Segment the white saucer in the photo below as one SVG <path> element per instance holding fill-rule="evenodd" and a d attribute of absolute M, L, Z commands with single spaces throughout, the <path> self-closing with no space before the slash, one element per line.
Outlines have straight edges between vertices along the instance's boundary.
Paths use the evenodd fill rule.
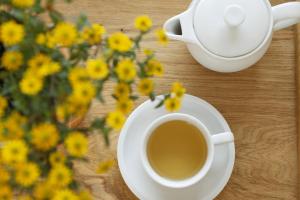
<path fill-rule="evenodd" d="M 232 173 L 235 157 L 235 149 L 234 142 L 215 146 L 215 156 L 212 167 L 205 177 L 198 183 L 191 187 L 183 189 L 170 189 L 162 186 L 153 181 L 144 170 L 140 158 L 140 151 L 142 135 L 146 128 L 151 122 L 159 117 L 168 113 L 163 107 L 158 109 L 154 108 L 157 102 L 146 101 L 142 104 L 130 115 L 123 128 L 119 137 L 117 153 L 119 167 L 124 180 L 133 193 L 141 200 L 180 200 L 184 199 L 191 200 L 212 200 L 221 192 L 227 183 Z M 213 134 L 229 131 L 231 130 L 223 117 L 214 107 L 203 100 L 190 95 L 186 95 L 183 99 L 182 106 L 179 112 L 189 114 L 201 120 Z"/>

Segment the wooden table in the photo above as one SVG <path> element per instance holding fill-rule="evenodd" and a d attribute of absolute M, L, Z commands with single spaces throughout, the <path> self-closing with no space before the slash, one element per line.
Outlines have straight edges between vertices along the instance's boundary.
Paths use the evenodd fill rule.
<path fill-rule="evenodd" d="M 275 33 L 273 41 L 269 50 L 260 62 L 251 68 L 241 72 L 230 74 L 222 74 L 207 70 L 194 61 L 182 42 L 171 41 L 168 47 L 158 47 L 153 36 L 147 38 L 145 45 L 157 49 L 159 59 L 166 65 L 166 76 L 158 80 L 158 91 L 162 93 L 167 91 L 173 81 L 178 80 L 183 82 L 190 94 L 203 98 L 215 106 L 224 116 L 228 121 L 235 135 L 236 153 L 236 164 L 231 178 L 225 190 L 216 198 L 222 200 L 276 200 L 280 199 L 289 200 L 296 200 L 299 191 L 298 182 L 298 176 L 299 170 L 297 158 L 297 118 L 299 112 L 295 111 L 297 107 L 296 83 L 300 86 L 295 75 L 299 69 L 296 61 L 297 37 L 295 26 Z M 191 0 L 104 0 L 100 1 L 90 0 L 76 0 L 71 6 L 60 5 L 60 9 L 71 18 L 81 12 L 87 13 L 92 22 L 99 22 L 105 25 L 110 33 L 121 29 L 128 33 L 133 32 L 133 21 L 136 15 L 146 14 L 152 17 L 156 28 L 162 25 L 166 19 L 185 10 Z M 87 164 L 76 164 L 76 176 L 80 178 L 83 184 L 91 189 L 95 198 L 101 200 L 132 200 L 136 198 L 126 186 L 116 166 L 112 171 L 105 175 L 96 175 L 95 170 L 99 161 L 116 156 L 116 146 L 118 134 L 111 134 L 112 145 L 108 148 L 104 147 L 102 137 L 96 134 L 91 137 L 89 156 L 91 162 Z M 105 106 L 95 103 L 83 123 L 84 126 L 94 117 L 105 112 L 113 107 L 113 103 L 108 102 Z M 272 0 L 273 5 L 285 2 L 284 0 Z M 107 97 L 110 90 L 109 86 L 106 91 Z"/>

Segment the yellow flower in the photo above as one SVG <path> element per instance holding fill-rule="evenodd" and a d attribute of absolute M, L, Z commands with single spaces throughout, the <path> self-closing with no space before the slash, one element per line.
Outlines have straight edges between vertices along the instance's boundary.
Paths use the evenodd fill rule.
<path fill-rule="evenodd" d="M 60 190 L 56 192 L 55 193 L 54 198 L 53 196 L 52 200 L 79 200 L 77 196 L 74 193 L 74 192 L 68 189 L 63 189 L 65 190 Z"/>
<path fill-rule="evenodd" d="M 126 97 L 124 98 L 122 98 L 118 99 L 117 106 L 117 110 L 121 111 L 122 113 L 127 114 L 132 110 L 133 106 L 133 101 L 130 99 Z"/>
<path fill-rule="evenodd" d="M 25 32 L 24 29 L 23 25 L 18 24 L 14 21 L 10 21 L 3 23 L 1 26 L 1 40 L 5 45 L 9 46 L 14 45 L 19 43 L 23 40 Z"/>
<path fill-rule="evenodd" d="M 52 153 L 51 153 L 49 157 L 49 161 L 52 166 L 58 165 L 62 165 L 64 164 L 66 159 L 64 154 L 61 152 L 57 151 Z"/>
<path fill-rule="evenodd" d="M 4 124 L 1 120 L 0 122 L 0 142 L 2 142 L 6 140 L 7 138 L 7 133 L 5 127 L 4 129 Z M 1 162 L 1 154 L 0 156 L 0 164 Z"/>
<path fill-rule="evenodd" d="M 79 200 L 93 200 L 93 199 L 89 191 L 85 190 L 81 191 L 80 190 L 79 196 Z"/>
<path fill-rule="evenodd" d="M 104 27 L 101 25 L 97 24 L 93 24 L 92 27 L 85 27 L 83 30 L 82 34 L 82 38 L 90 44 L 93 45 L 101 42 L 102 38 L 102 37 L 106 31 Z"/>
<path fill-rule="evenodd" d="M 103 59 L 91 59 L 87 61 L 87 71 L 90 77 L 91 78 L 96 80 L 98 79 L 102 79 L 106 77 L 107 76 L 109 72 L 108 67 L 106 63 Z"/>
<path fill-rule="evenodd" d="M 144 54 L 147 56 L 152 56 L 154 54 L 153 50 L 149 49 L 144 49 Z"/>
<path fill-rule="evenodd" d="M 23 137 L 24 133 L 23 127 L 26 123 L 27 122 L 27 118 L 23 116 L 19 113 L 15 111 L 13 112 L 12 112 L 6 120 L 3 125 L 7 132 L 5 132 L 7 133 L 2 135 L 3 139 L 20 139 Z"/>
<path fill-rule="evenodd" d="M 12 4 L 17 7 L 24 8 L 25 8 L 33 6 L 33 5 L 35 1 L 33 0 L 12 0 Z"/>
<path fill-rule="evenodd" d="M 71 183 L 72 179 L 72 174 L 70 170 L 70 169 L 63 165 L 55 165 L 50 171 L 48 177 L 49 184 L 56 187 L 65 187 L 69 185 Z"/>
<path fill-rule="evenodd" d="M 159 29 L 157 30 L 156 31 L 156 36 L 157 38 L 159 43 L 163 45 L 166 45 L 168 42 L 169 41 L 164 30 L 163 29 Z"/>
<path fill-rule="evenodd" d="M 47 33 L 46 34 L 46 46 L 49 48 L 54 48 L 56 45 L 56 41 L 57 43 L 56 38 L 55 39 L 52 31 Z"/>
<path fill-rule="evenodd" d="M 42 76 L 46 76 L 51 75 L 57 73 L 61 70 L 61 67 L 59 63 L 55 62 L 52 62 L 42 65 L 39 71 L 39 74 Z"/>
<path fill-rule="evenodd" d="M 35 126 L 33 128 L 31 131 L 32 140 L 31 141 L 34 145 L 36 149 L 43 151 L 46 151 L 50 149 L 56 145 L 58 141 L 59 137 L 59 134 L 57 128 L 52 124 L 45 122 L 47 123 L 42 123 Z"/>
<path fill-rule="evenodd" d="M 23 163 L 22 165 L 18 166 L 16 174 L 16 182 L 20 185 L 24 187 L 28 187 L 32 185 L 38 180 L 40 173 L 40 171 L 38 167 L 35 163 L 29 162 L 27 163 Z"/>
<path fill-rule="evenodd" d="M 13 199 L 13 195 L 12 191 L 10 187 L 6 185 L 2 186 L 0 188 L 0 199 L 3 200 L 11 200 Z"/>
<path fill-rule="evenodd" d="M 72 96 L 70 96 L 67 98 L 66 107 L 66 114 L 78 117 L 83 117 L 86 113 L 88 111 L 89 105 L 85 103 L 80 102 Z"/>
<path fill-rule="evenodd" d="M 79 132 L 71 132 L 67 137 L 65 140 L 66 150 L 67 148 L 68 153 L 72 156 L 79 157 L 83 157 L 87 153 L 88 147 L 88 141 L 86 137 L 86 136 Z"/>
<path fill-rule="evenodd" d="M 6 98 L 2 96 L 0 96 L 0 116 L 1 118 L 4 114 L 5 112 L 5 108 L 6 109 L 8 104 Z"/>
<path fill-rule="evenodd" d="M 148 17 L 150 16 L 144 15 L 140 16 L 135 19 L 135 28 L 141 31 L 142 32 L 147 32 L 152 26 L 152 20 Z"/>
<path fill-rule="evenodd" d="M 0 166 L 0 185 L 4 185 L 3 184 L 8 182 L 10 179 L 10 175 L 8 171 L 2 166 Z"/>
<path fill-rule="evenodd" d="M 175 96 L 175 97 L 179 98 L 183 97 L 184 93 L 185 95 L 186 90 L 182 85 L 181 83 L 177 82 L 176 82 L 172 84 L 172 91 L 171 91 Z"/>
<path fill-rule="evenodd" d="M 72 97 L 74 101 L 84 104 L 89 104 L 95 96 L 96 92 L 95 86 L 92 83 L 88 82 L 83 82 L 85 83 L 78 84 L 73 87 L 73 90 Z"/>
<path fill-rule="evenodd" d="M 37 184 L 36 185 L 33 192 L 33 197 L 34 195 L 35 199 L 40 200 L 50 199 L 53 195 L 53 189 L 47 182 L 43 181 L 44 182 L 40 182 Z"/>
<path fill-rule="evenodd" d="M 166 109 L 171 112 L 179 110 L 179 109 L 181 105 L 180 99 L 176 97 L 172 98 L 169 98 L 165 100 L 164 104 Z"/>
<path fill-rule="evenodd" d="M 4 122 L 4 128 L 6 129 L 6 133 L 3 136 L 3 138 L 7 140 L 10 139 L 21 139 L 23 137 L 24 133 L 23 127 L 21 125 L 14 121 L 10 120 L 10 117 L 8 120 Z"/>
<path fill-rule="evenodd" d="M 71 85 L 82 84 L 80 83 L 85 82 L 89 80 L 89 76 L 87 71 L 86 68 L 80 67 L 75 67 L 71 69 L 68 75 L 68 78 L 71 84 Z"/>
<path fill-rule="evenodd" d="M 18 112 L 17 111 L 13 111 L 8 119 L 9 122 L 10 120 L 14 122 L 15 122 L 16 125 L 22 126 L 27 122 L 27 118 Z"/>
<path fill-rule="evenodd" d="M 57 106 L 56 105 L 55 112 L 56 118 L 59 122 L 63 122 L 65 121 L 67 116 L 68 116 L 67 107 L 66 105 L 62 104 Z"/>
<path fill-rule="evenodd" d="M 85 115 L 88 110 L 89 106 L 89 105 L 79 102 L 71 96 L 69 96 L 66 102 L 57 106 L 55 111 L 56 113 L 56 117 L 59 122 L 64 122 L 68 117 L 72 115 L 74 117 L 81 117 Z"/>
<path fill-rule="evenodd" d="M 118 111 L 115 111 L 108 113 L 108 115 L 106 119 L 106 124 L 110 127 L 116 130 L 120 130 L 122 127 L 126 119 L 123 113 L 122 112 L 117 110 Z"/>
<path fill-rule="evenodd" d="M 24 162 L 28 159 L 27 158 L 28 148 L 26 144 L 23 140 L 11 140 L 6 142 L 5 142 L 4 146 L 1 153 L 2 153 L 2 159 L 3 163 L 10 164 L 14 164 Z"/>
<path fill-rule="evenodd" d="M 53 37 L 56 42 L 56 44 L 60 45 L 67 46 L 67 47 L 72 45 L 76 42 L 77 36 L 77 31 L 74 25 L 70 23 L 65 22 L 61 22 L 54 28 L 53 33 Z"/>
<path fill-rule="evenodd" d="M 37 54 L 31 58 L 30 59 L 28 62 L 28 65 L 30 69 L 30 72 L 34 71 L 35 72 L 37 73 L 35 74 L 41 75 L 40 72 L 40 71 L 42 67 L 43 66 L 47 64 L 51 63 L 51 58 L 48 56 L 44 54 L 40 53 Z"/>
<path fill-rule="evenodd" d="M 29 194 L 26 195 L 22 194 L 22 196 L 18 197 L 18 199 L 16 200 L 32 200 L 31 196 L 27 195 Z"/>
<path fill-rule="evenodd" d="M 136 74 L 136 69 L 134 64 L 132 60 L 128 59 L 124 59 L 119 62 L 115 70 L 118 76 L 121 81 L 131 81 L 135 78 Z"/>
<path fill-rule="evenodd" d="M 93 43 L 94 45 L 94 34 L 91 28 L 89 27 L 84 27 L 80 35 L 81 40 L 83 40 L 87 42 L 92 45 Z"/>
<path fill-rule="evenodd" d="M 110 170 L 115 164 L 115 160 L 113 159 L 109 160 L 107 160 L 99 163 L 97 170 L 98 175 L 99 174 L 103 174 Z"/>
<path fill-rule="evenodd" d="M 101 36 L 106 33 L 106 31 L 105 27 L 99 24 L 92 24 L 92 29 L 95 33 L 97 35 Z"/>
<path fill-rule="evenodd" d="M 46 39 L 47 41 L 46 35 L 42 33 L 41 33 L 37 35 L 36 40 L 35 40 L 37 44 L 42 45 L 46 44 Z"/>
<path fill-rule="evenodd" d="M 152 93 L 154 86 L 153 80 L 146 78 L 145 79 L 141 79 L 139 83 L 138 84 L 138 90 L 140 94 L 145 95 L 150 95 Z"/>
<path fill-rule="evenodd" d="M 162 64 L 159 61 L 155 59 L 150 59 L 147 63 L 145 68 L 148 75 L 151 76 L 162 76 L 164 71 L 163 68 Z"/>
<path fill-rule="evenodd" d="M 41 91 L 43 87 L 43 81 L 42 79 L 35 76 L 31 76 L 27 75 L 28 76 L 23 77 L 19 84 L 20 84 L 20 88 L 22 93 L 28 95 L 35 95 Z"/>
<path fill-rule="evenodd" d="M 130 88 L 128 84 L 121 82 L 122 83 L 118 83 L 114 88 L 114 94 L 113 92 L 114 96 L 116 96 L 117 98 L 121 98 L 128 97 L 130 94 Z"/>
<path fill-rule="evenodd" d="M 7 51 L 3 54 L 2 59 L 2 64 L 5 69 L 9 71 L 14 71 L 20 68 L 20 67 L 23 63 L 23 56 L 20 52 L 16 51 Z"/>
<path fill-rule="evenodd" d="M 129 51 L 132 47 L 133 43 L 132 42 L 127 35 L 121 32 L 119 32 L 112 34 L 108 39 L 108 43 L 110 48 L 117 51 L 121 52 L 125 52 Z"/>

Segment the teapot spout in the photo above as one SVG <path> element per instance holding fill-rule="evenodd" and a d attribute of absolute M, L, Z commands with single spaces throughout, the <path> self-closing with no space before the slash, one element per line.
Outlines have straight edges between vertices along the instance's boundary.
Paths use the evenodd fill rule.
<path fill-rule="evenodd" d="M 193 8 L 189 8 L 188 10 L 178 15 L 173 17 L 166 21 L 164 25 L 164 29 L 168 38 L 175 40 L 183 41 L 184 42 L 197 44 L 197 38 L 195 37 L 193 25 Z"/>
<path fill-rule="evenodd" d="M 180 20 L 180 15 L 173 17 L 166 21 L 165 25 L 164 23 L 164 28 L 168 37 L 171 39 L 178 40 L 182 40 L 182 30 Z"/>

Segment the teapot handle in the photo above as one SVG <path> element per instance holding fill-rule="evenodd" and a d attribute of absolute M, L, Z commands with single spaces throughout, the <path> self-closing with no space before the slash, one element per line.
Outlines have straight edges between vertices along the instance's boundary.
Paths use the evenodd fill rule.
<path fill-rule="evenodd" d="M 290 3 L 286 3 L 282 4 L 272 7 L 273 16 L 274 20 L 274 24 L 273 29 L 275 31 L 289 27 L 300 22 L 300 2 L 288 2 Z"/>

